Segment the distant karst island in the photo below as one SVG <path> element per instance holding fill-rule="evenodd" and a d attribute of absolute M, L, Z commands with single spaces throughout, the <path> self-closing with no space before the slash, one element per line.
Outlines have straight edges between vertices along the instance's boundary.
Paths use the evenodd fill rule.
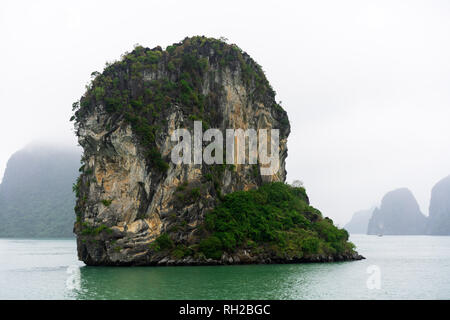
<path fill-rule="evenodd" d="M 290 125 L 286 112 L 275 100 L 275 93 L 259 65 L 238 47 L 217 39 L 202 37 L 192 37 L 163 49 L 159 46 L 152 49 L 136 46 L 132 52 L 124 54 L 121 60 L 108 65 L 102 73 L 93 73 L 94 78 L 83 96 L 73 106 L 75 127 L 79 143 L 84 149 L 81 172 L 75 188 L 77 198 L 75 227 L 79 258 L 88 265 L 180 265 L 315 262 L 354 260 L 362 259 L 348 240 L 348 231 L 335 227 L 331 219 L 323 217 L 321 212 L 311 206 L 304 188 L 291 186 L 285 183 L 286 176 L 285 163 Z M 168 160 L 173 144 L 171 133 L 178 128 L 194 128 L 194 121 L 202 121 L 203 130 L 214 127 L 224 132 L 228 128 L 279 129 L 279 170 L 271 176 L 261 175 L 261 163 L 196 165 L 175 164 Z"/>
<path fill-rule="evenodd" d="M 39 238 L 74 237 L 73 232 L 75 197 L 71 188 L 79 173 L 78 169 L 80 165 L 81 150 L 74 147 L 63 147 L 46 143 L 33 143 L 12 155 L 8 162 L 0 188 L 0 238 Z"/>
<path fill-rule="evenodd" d="M 401 188 L 387 193 L 382 199 L 380 207 L 375 209 L 369 222 L 367 234 L 402 235 L 417 235 L 425 233 L 426 223 L 426 218 L 422 213 L 414 196 L 410 190 L 406 188 Z"/>
<path fill-rule="evenodd" d="M 372 216 L 372 214 L 375 209 L 375 207 L 367 210 L 361 210 L 354 213 L 351 219 L 344 227 L 349 233 L 354 234 L 366 234 L 367 232 L 369 222 Z"/>
<path fill-rule="evenodd" d="M 411 191 L 405 187 L 388 192 L 383 198 L 380 207 L 356 212 L 344 228 L 351 233 L 367 234 L 372 235 L 450 235 L 450 175 L 438 182 L 432 189 L 428 217 L 421 212 L 417 201 Z"/>
<path fill-rule="evenodd" d="M 441 180 L 434 186 L 432 190 L 429 211 L 429 215 L 427 223 L 426 234 L 433 235 L 450 235 L 450 175 Z"/>

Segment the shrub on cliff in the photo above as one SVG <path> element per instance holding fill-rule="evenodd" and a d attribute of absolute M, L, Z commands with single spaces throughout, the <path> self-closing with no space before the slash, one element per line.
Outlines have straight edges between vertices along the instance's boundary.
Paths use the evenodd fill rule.
<path fill-rule="evenodd" d="M 332 255 L 352 252 L 353 246 L 348 240 L 348 234 L 345 230 L 337 228 L 329 218 L 322 218 L 321 212 L 309 205 L 304 188 L 291 186 L 280 182 L 266 184 L 255 190 L 235 192 L 225 196 L 223 202 L 205 217 L 205 228 L 210 235 L 200 242 L 199 250 L 207 257 L 217 259 L 225 252 L 232 252 L 239 248 L 246 248 L 253 252 L 255 248 L 249 248 L 248 244 L 271 251 L 277 258 L 292 257 L 300 258 L 306 255 L 321 254 Z"/>

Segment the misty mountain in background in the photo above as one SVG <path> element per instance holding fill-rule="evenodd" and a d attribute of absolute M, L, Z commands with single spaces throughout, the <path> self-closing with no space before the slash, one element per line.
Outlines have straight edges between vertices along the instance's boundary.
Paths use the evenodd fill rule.
<path fill-rule="evenodd" d="M 25 148 L 12 155 L 8 162 L 0 188 L 0 237 L 30 238 L 43 237 L 74 237 L 72 230 L 75 218 L 74 210 L 75 202 L 75 197 L 72 191 L 72 186 L 76 179 L 80 165 L 80 159 L 81 151 L 74 148 L 45 146 L 47 145 L 33 145 Z"/>
<path fill-rule="evenodd" d="M 417 201 L 411 191 L 406 188 L 401 188 L 387 193 L 383 198 L 380 207 L 374 210 L 368 226 L 368 234 L 401 235 L 414 235 L 425 234 L 427 219 L 421 212 Z"/>
<path fill-rule="evenodd" d="M 344 227 L 349 233 L 356 234 L 365 234 L 367 233 L 369 221 L 375 208 L 370 208 L 372 209 L 358 211 L 354 213 L 351 219 Z"/>
<path fill-rule="evenodd" d="M 80 164 L 81 150 L 74 148 L 39 145 L 31 145 L 17 152 L 10 157 L 0 188 L 0 237 L 32 238 L 43 237 L 74 237 L 72 231 L 75 218 L 74 210 L 75 198 L 71 188 L 77 177 Z M 392 191 L 385 195 L 379 208 L 357 211 L 344 228 L 352 234 L 413 234 L 450 235 L 450 175 L 437 183 L 432 190 L 428 219 L 421 213 L 416 200 L 409 189 L 400 189 Z"/>
<path fill-rule="evenodd" d="M 432 190 L 429 211 L 429 215 L 427 229 L 427 234 L 436 235 L 450 235 L 450 176 L 448 176 L 441 180 L 434 186 Z"/>

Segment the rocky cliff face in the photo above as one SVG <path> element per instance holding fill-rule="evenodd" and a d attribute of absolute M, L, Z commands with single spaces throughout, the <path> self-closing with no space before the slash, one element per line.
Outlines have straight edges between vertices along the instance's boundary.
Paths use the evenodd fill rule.
<path fill-rule="evenodd" d="M 450 175 L 437 183 L 432 189 L 427 229 L 427 234 L 434 235 L 450 235 Z"/>
<path fill-rule="evenodd" d="M 148 247 L 160 234 L 183 221 L 188 227 L 186 231 L 177 234 L 177 241 L 191 241 L 195 237 L 194 232 L 208 210 L 214 207 L 217 197 L 234 191 L 255 188 L 265 180 L 284 181 L 286 174 L 284 161 L 287 155 L 286 141 L 290 130 L 286 113 L 274 100 L 274 95 L 261 70 L 252 59 L 238 49 L 218 41 L 213 42 L 200 38 L 187 40 L 164 51 L 158 47 L 152 50 L 138 47 L 119 62 L 107 68 L 102 75 L 98 75 L 92 84 L 97 92 L 90 92 L 81 99 L 82 108 L 77 111 L 77 134 L 84 151 L 84 170 L 79 180 L 78 221 L 75 226 L 80 259 L 89 264 L 136 264 L 149 262 Z M 200 120 L 207 126 L 220 129 L 223 133 L 228 128 L 280 128 L 280 159 L 281 169 L 273 176 L 261 177 L 258 166 L 247 165 L 227 166 L 175 165 L 168 160 L 174 144 L 170 138 L 173 131 L 179 128 L 194 129 L 194 120 Z M 92 234 L 100 233 L 101 229 L 108 230 L 100 241 L 90 242 Z M 139 112 L 116 110 L 116 102 L 122 108 L 139 109 Z M 147 135 L 151 135 L 153 141 L 147 142 Z M 123 95 L 118 98 L 116 90 Z"/>
<path fill-rule="evenodd" d="M 421 212 L 417 202 L 411 191 L 405 188 L 401 188 L 390 192 L 385 195 L 382 200 L 381 206 L 373 211 L 372 217 L 369 222 L 367 234 L 373 234 L 396 235 L 413 235 L 424 234 L 426 225 L 426 218 Z"/>
<path fill-rule="evenodd" d="M 74 104 L 76 128 L 79 141 L 84 150 L 82 173 L 77 182 L 77 221 L 74 228 L 77 237 L 79 258 L 89 265 L 143 265 L 181 261 L 170 255 L 153 249 L 176 243 L 190 248 L 198 245 L 203 227 L 204 217 L 225 195 L 236 191 L 253 189 L 267 182 L 284 181 L 286 176 L 285 161 L 287 154 L 286 144 L 290 129 L 286 113 L 275 101 L 275 94 L 258 65 L 237 47 L 218 40 L 195 37 L 169 47 L 164 51 L 159 47 L 152 49 L 137 47 L 119 61 L 106 67 L 102 74 L 94 73 L 94 80 L 81 100 Z M 194 129 L 194 121 L 202 121 L 203 129 L 216 128 L 225 133 L 225 129 L 280 129 L 280 144 L 279 149 L 280 169 L 271 176 L 261 176 L 261 164 L 248 164 L 248 152 L 246 164 L 226 165 L 173 164 L 170 160 L 171 151 L 176 142 L 171 141 L 171 134 L 178 128 Z M 182 263 L 206 263 L 203 256 L 188 256 Z"/>
<path fill-rule="evenodd" d="M 375 208 L 372 208 L 368 210 L 363 210 L 355 212 L 351 219 L 344 227 L 349 233 L 360 234 L 365 234 L 367 233 L 369 221 Z"/>

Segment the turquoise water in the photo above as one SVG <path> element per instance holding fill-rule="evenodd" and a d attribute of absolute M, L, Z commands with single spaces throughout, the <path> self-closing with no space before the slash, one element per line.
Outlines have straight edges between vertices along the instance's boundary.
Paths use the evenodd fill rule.
<path fill-rule="evenodd" d="M 124 267 L 120 268 L 102 267 L 87 267 L 76 259 L 76 245 L 74 240 L 30 240 L 0 239 L 0 299 L 450 299 L 450 237 L 412 236 L 380 236 L 353 235 L 351 239 L 367 259 L 362 261 L 320 264 L 230 266 L 205 267 Z M 370 276 L 369 287 L 367 283 Z"/>

